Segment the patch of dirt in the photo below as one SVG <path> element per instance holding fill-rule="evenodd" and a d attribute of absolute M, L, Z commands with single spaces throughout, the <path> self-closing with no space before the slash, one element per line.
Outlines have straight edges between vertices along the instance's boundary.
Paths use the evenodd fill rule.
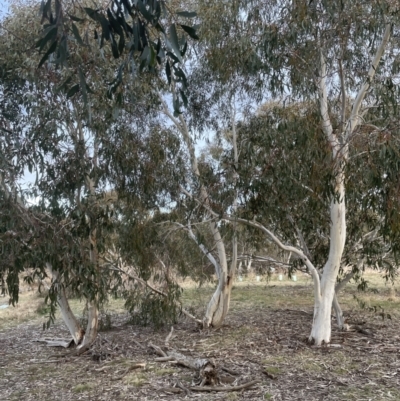
<path fill-rule="evenodd" d="M 377 314 L 358 310 L 345 313 L 351 331 L 339 332 L 332 321 L 333 329 L 332 342 L 329 347 L 318 348 L 308 344 L 306 338 L 310 331 L 312 319 L 312 308 L 298 307 L 267 307 L 247 304 L 236 304 L 223 327 L 217 330 L 199 331 L 192 322 L 183 319 L 174 326 L 174 333 L 169 342 L 170 346 L 182 354 L 195 358 L 207 358 L 215 363 L 221 373 L 221 386 L 239 385 L 257 379 L 258 384 L 238 392 L 195 392 L 188 389 L 196 384 L 196 373 L 187 368 L 170 362 L 156 362 L 157 354 L 147 345 L 151 342 L 162 347 L 171 328 L 156 332 L 150 328 L 127 325 L 126 315 L 113 318 L 113 328 L 100 334 L 92 350 L 79 357 L 71 356 L 60 357 L 67 350 L 51 348 L 35 341 L 42 337 L 69 337 L 62 323 L 58 322 L 44 333 L 38 321 L 3 330 L 0 334 L 0 398 L 5 401 L 42 400 L 178 400 L 189 399 L 212 400 L 319 400 L 400 400 L 400 326 L 398 313 L 391 313 L 391 319 L 384 319 Z M 292 293 L 305 290 L 300 287 L 290 289 Z M 271 287 L 269 296 L 280 289 Z"/>

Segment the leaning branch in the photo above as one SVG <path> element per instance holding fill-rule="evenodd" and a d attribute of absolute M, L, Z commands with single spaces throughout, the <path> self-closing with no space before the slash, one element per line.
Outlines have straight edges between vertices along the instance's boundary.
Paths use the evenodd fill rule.
<path fill-rule="evenodd" d="M 354 272 L 352 271 L 350 272 L 348 272 L 340 282 L 336 284 L 335 289 L 336 294 L 338 294 L 340 290 L 344 288 L 349 281 L 354 277 Z"/>
<path fill-rule="evenodd" d="M 204 245 L 204 244 L 200 243 L 190 227 L 190 225 L 187 227 L 179 223 L 175 222 L 173 224 L 178 226 L 186 230 L 191 239 L 196 243 L 199 248 L 203 253 L 209 260 L 213 265 L 219 277 L 221 269 L 218 263 L 212 254 Z"/>
<path fill-rule="evenodd" d="M 392 29 L 392 23 L 387 23 L 386 26 L 382 41 L 378 47 L 375 55 L 373 59 L 367 76 L 362 86 L 359 91 L 353 104 L 352 111 L 349 119 L 347 123 L 345 134 L 345 142 L 347 141 L 359 122 L 359 115 L 362 102 L 371 84 L 374 77 L 380 61 L 383 55 L 390 38 Z"/>
<path fill-rule="evenodd" d="M 291 252 L 299 257 L 305 264 L 309 270 L 313 278 L 315 286 L 315 295 L 318 300 L 321 296 L 320 283 L 319 275 L 317 270 L 304 252 L 295 247 L 288 245 L 283 244 L 278 237 L 269 230 L 264 226 L 256 221 L 252 221 L 241 218 L 233 218 L 229 216 L 223 216 L 223 219 L 230 221 L 236 221 L 249 226 L 254 227 L 259 229 L 270 237 L 273 242 L 280 248 L 285 251 Z"/>
<path fill-rule="evenodd" d="M 320 54 L 320 67 L 319 76 L 317 80 L 317 84 L 319 92 L 319 97 L 320 111 L 322 119 L 322 129 L 333 149 L 337 143 L 337 138 L 333 131 L 332 123 L 331 123 L 328 110 L 328 101 L 326 75 L 327 77 L 326 61 L 321 47 Z"/>
<path fill-rule="evenodd" d="M 280 248 L 285 251 L 291 252 L 296 255 L 304 262 L 313 278 L 315 286 L 315 293 L 316 299 L 320 299 L 321 297 L 320 279 L 319 276 L 318 271 L 304 252 L 295 247 L 288 245 L 282 243 L 277 236 L 260 223 L 254 220 L 250 221 L 242 218 L 232 217 L 223 214 L 222 219 L 224 220 L 241 223 L 246 225 L 260 229 L 263 232 Z M 221 218 L 218 214 L 211 209 L 209 205 L 202 203 L 197 199 L 192 196 L 189 192 L 185 191 L 185 193 L 204 207 L 212 215 L 217 218 Z"/>
<path fill-rule="evenodd" d="M 162 291 L 154 287 L 146 281 L 142 279 L 127 272 L 116 265 L 116 263 L 106 257 L 105 256 L 105 260 L 113 266 L 110 269 L 121 272 L 122 273 L 133 280 L 136 281 L 149 289 L 155 293 L 156 293 L 163 297 L 168 297 L 168 295 Z M 184 309 L 180 303 L 176 301 L 176 303 L 175 301 L 176 306 L 180 308 L 182 313 L 189 318 L 199 324 L 202 324 L 202 321 L 194 316 Z"/>

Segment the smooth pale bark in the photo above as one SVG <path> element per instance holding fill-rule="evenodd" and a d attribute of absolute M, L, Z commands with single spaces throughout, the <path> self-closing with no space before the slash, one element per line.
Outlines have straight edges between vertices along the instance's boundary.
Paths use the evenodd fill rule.
<path fill-rule="evenodd" d="M 57 301 L 60 308 L 61 314 L 64 322 L 73 338 L 75 345 L 81 344 L 85 334 L 85 332 L 78 321 L 70 308 L 68 300 L 65 293 L 65 289 L 61 284 L 60 288 L 61 287 L 57 296 Z"/>
<path fill-rule="evenodd" d="M 253 259 L 250 257 L 250 259 L 249 259 L 246 267 L 247 271 L 247 273 L 251 273 L 251 268 Z"/>
<path fill-rule="evenodd" d="M 230 268 L 228 269 L 225 247 L 219 230 L 214 222 L 211 223 L 211 229 L 218 252 L 220 263 L 220 273 L 218 277 L 218 285 L 208 305 L 203 321 L 205 327 L 213 326 L 214 327 L 220 327 L 223 323 L 229 310 L 232 287 L 233 287 L 233 280 L 236 273 L 237 263 L 237 238 L 236 234 L 237 226 L 237 221 L 233 220 L 233 228 L 234 232 L 232 242 L 232 259 Z M 232 142 L 234 157 L 234 164 L 237 172 L 238 167 L 238 159 L 237 138 L 235 117 L 236 111 L 233 105 L 231 114 L 232 130 Z M 233 214 L 236 215 L 237 209 L 237 204 L 238 194 L 237 192 L 232 205 Z M 237 175 L 234 180 L 237 180 Z"/>
<path fill-rule="evenodd" d="M 98 331 L 98 317 L 99 313 L 97 299 L 94 300 L 88 303 L 88 319 L 86 331 L 85 335 L 81 344 L 77 347 L 81 352 L 89 348 L 93 344 L 96 339 Z"/>
<path fill-rule="evenodd" d="M 57 300 L 58 305 L 60 308 L 62 318 L 68 329 L 74 341 L 75 345 L 80 345 L 85 335 L 85 331 L 82 328 L 78 320 L 73 313 L 69 305 L 68 299 L 67 299 L 64 286 L 59 281 L 59 276 L 58 272 L 53 271 L 51 265 L 46 262 L 46 266 L 52 274 L 53 282 L 56 282 L 58 285 Z"/>
<path fill-rule="evenodd" d="M 218 286 L 213 295 L 208 305 L 203 322 L 204 327 L 209 327 L 211 326 L 215 328 L 220 327 L 223 323 L 229 310 L 231 293 L 233 282 L 233 280 L 229 277 L 224 276 L 222 279 L 220 277 L 219 281 Z"/>
<path fill-rule="evenodd" d="M 314 341 L 318 345 L 330 342 L 331 332 L 331 312 L 333 299 L 335 292 L 335 286 L 338 273 L 344 248 L 346 236 L 346 225 L 345 214 L 346 210 L 344 196 L 344 190 L 343 175 L 339 174 L 337 178 L 338 184 L 336 189 L 337 199 L 332 200 L 331 209 L 330 249 L 328 259 L 324 267 L 321 279 L 320 288 L 320 292 L 315 299 L 314 316 L 313 324 L 310 336 L 310 341 Z"/>
<path fill-rule="evenodd" d="M 335 291 L 335 286 L 346 238 L 346 219 L 345 190 L 344 183 L 345 177 L 344 170 L 348 157 L 348 148 L 351 137 L 360 120 L 361 105 L 370 86 L 382 56 L 389 40 L 392 28 L 391 24 L 387 24 L 382 41 L 372 61 L 367 77 L 359 91 L 353 104 L 351 113 L 343 132 L 339 134 L 334 133 L 328 110 L 328 100 L 326 79 L 327 75 L 326 62 L 321 48 L 320 57 L 320 68 L 318 81 L 320 110 L 322 121 L 322 129 L 332 150 L 332 159 L 335 163 L 333 172 L 335 176 L 335 195 L 331 201 L 330 210 L 331 223 L 330 232 L 330 247 L 328 260 L 325 264 L 319 285 L 320 292 L 315 298 L 314 318 L 311 333 L 309 339 L 317 345 L 330 342 L 331 336 L 331 312 Z M 345 90 L 344 86 L 343 71 L 341 68 L 342 95 Z"/>
<path fill-rule="evenodd" d="M 219 230 L 215 222 L 211 222 L 210 227 L 218 253 L 219 263 L 219 269 L 216 271 L 218 279 L 218 285 L 207 307 L 203 321 L 204 327 L 220 327 L 222 324 L 229 310 L 231 290 L 233 281 L 231 275 L 234 272 L 228 271 L 228 267 L 225 246 Z"/>

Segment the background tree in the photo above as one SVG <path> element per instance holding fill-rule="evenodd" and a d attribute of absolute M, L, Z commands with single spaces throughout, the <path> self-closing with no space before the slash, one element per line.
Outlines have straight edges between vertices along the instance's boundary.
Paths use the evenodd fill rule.
<path fill-rule="evenodd" d="M 313 275 L 315 286 L 315 310 L 313 327 L 310 338 L 318 344 L 330 341 L 330 316 L 336 278 L 339 271 L 346 237 L 346 220 L 345 185 L 349 154 L 355 138 L 361 134 L 360 124 L 374 101 L 387 103 L 387 89 L 382 84 L 392 73 L 390 67 L 396 58 L 392 50 L 391 34 L 397 17 L 397 8 L 390 2 L 369 4 L 348 2 L 332 5 L 322 2 L 312 3 L 299 1 L 292 3 L 270 3 L 265 8 L 261 3 L 255 6 L 242 2 L 227 5 L 222 3 L 209 10 L 210 43 L 216 43 L 224 37 L 219 49 L 208 53 L 210 66 L 224 80 L 228 81 L 236 75 L 240 75 L 255 101 L 265 96 L 265 91 L 288 102 L 308 100 L 318 104 L 318 116 L 324 136 L 320 151 L 328 150 L 329 173 L 324 183 L 328 196 L 325 200 L 329 213 L 326 218 L 330 225 L 329 234 L 329 252 L 321 278 L 306 252 L 298 247 L 284 245 L 272 231 L 257 223 L 244 220 L 239 221 L 260 228 L 282 248 L 295 254 L 302 260 Z M 239 32 L 246 33 L 236 47 L 233 42 Z M 348 107 L 348 93 L 355 94 Z M 239 56 L 245 47 L 246 51 L 245 60 Z M 214 25 L 219 27 L 220 36 L 212 29 Z M 337 123 L 334 119 L 334 115 L 341 116 Z M 276 227 L 268 225 L 274 232 Z M 370 17 L 373 8 L 374 18 Z M 314 64 L 318 59 L 317 70 Z M 280 203 L 286 202 L 284 196 Z"/>

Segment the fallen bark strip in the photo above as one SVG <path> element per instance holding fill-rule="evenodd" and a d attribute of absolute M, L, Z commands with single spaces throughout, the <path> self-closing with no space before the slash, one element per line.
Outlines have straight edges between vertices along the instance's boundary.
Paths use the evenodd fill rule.
<path fill-rule="evenodd" d="M 145 346 L 144 346 L 136 340 L 135 339 L 131 339 L 131 341 L 135 343 L 139 348 L 144 349 L 145 349 Z"/>
<path fill-rule="evenodd" d="M 56 347 L 69 348 L 74 344 L 74 340 L 71 338 L 66 339 L 64 338 L 50 338 L 44 337 L 46 338 L 41 338 L 33 340 L 35 342 L 39 342 L 44 343 L 49 347 Z"/>
<path fill-rule="evenodd" d="M 255 380 L 248 382 L 238 386 L 215 387 L 213 386 L 203 386 L 189 387 L 189 390 L 193 391 L 206 392 L 214 392 L 212 391 L 221 392 L 226 392 L 237 391 L 251 387 L 260 382 L 260 380 Z"/>

